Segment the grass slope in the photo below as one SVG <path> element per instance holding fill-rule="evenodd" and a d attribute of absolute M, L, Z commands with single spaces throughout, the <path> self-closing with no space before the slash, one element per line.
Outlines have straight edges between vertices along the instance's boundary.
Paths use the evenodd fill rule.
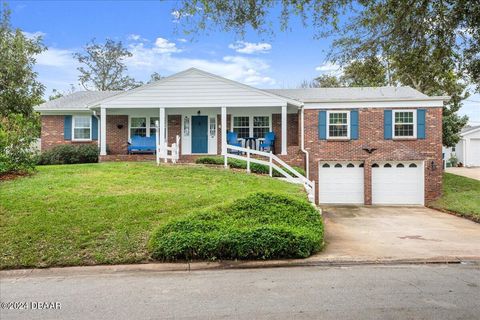
<path fill-rule="evenodd" d="M 305 199 L 302 187 L 274 179 L 219 169 L 196 166 L 156 166 L 152 163 L 103 163 L 38 167 L 38 173 L 33 176 L 0 183 L 0 268 L 40 267 L 55 266 L 130 263 L 147 261 L 149 256 L 147 245 L 152 230 L 174 217 L 180 217 L 194 210 L 207 208 L 242 198 L 253 192 L 270 191 Z"/>
<path fill-rule="evenodd" d="M 463 216 L 468 217 L 480 223 L 480 181 L 465 177 L 447 173 L 445 173 L 443 179 L 443 194 L 441 198 L 431 203 L 430 206 L 437 209 L 450 211 Z"/>

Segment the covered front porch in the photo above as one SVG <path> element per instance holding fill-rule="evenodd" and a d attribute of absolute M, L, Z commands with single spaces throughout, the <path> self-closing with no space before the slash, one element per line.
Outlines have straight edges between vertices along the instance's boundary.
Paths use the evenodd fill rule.
<path fill-rule="evenodd" d="M 299 136 L 298 107 L 294 106 L 285 105 L 274 107 L 214 107 L 186 108 L 124 108 L 101 106 L 95 110 L 100 119 L 99 134 L 100 156 L 115 156 L 131 154 L 138 156 L 131 159 L 146 159 L 137 155 L 153 154 L 156 149 L 136 150 L 134 144 L 140 139 L 152 144 L 156 144 L 157 129 L 159 142 L 164 141 L 164 146 L 170 146 L 179 140 L 179 157 L 184 160 L 193 159 L 197 156 L 206 155 L 219 155 L 224 154 L 227 143 L 232 143 L 233 136 L 240 146 L 260 150 L 272 151 L 276 154 L 287 155 L 289 147 L 298 146 Z M 265 137 L 273 132 L 274 138 L 271 147 L 267 147 Z M 160 150 L 161 157 L 165 150 Z"/>

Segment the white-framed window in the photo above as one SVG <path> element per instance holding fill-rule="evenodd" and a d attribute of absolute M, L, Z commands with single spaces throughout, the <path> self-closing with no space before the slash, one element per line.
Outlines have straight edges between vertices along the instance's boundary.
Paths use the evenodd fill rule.
<path fill-rule="evenodd" d="M 270 116 L 233 116 L 232 126 L 231 130 L 237 133 L 239 138 L 254 137 L 262 139 L 264 138 L 266 133 L 271 131 L 271 120 Z"/>
<path fill-rule="evenodd" d="M 253 136 L 259 138 L 264 138 L 266 134 L 270 131 L 270 121 L 268 116 L 254 116 L 253 119 Z"/>
<path fill-rule="evenodd" d="M 250 136 L 250 117 L 248 116 L 234 116 L 233 119 L 233 132 L 235 132 L 238 134 L 238 138 L 245 138 Z"/>
<path fill-rule="evenodd" d="M 209 130 L 210 138 L 214 138 L 216 134 L 216 117 L 210 117 L 209 122 Z"/>
<path fill-rule="evenodd" d="M 393 120 L 392 118 L 393 128 L 393 138 L 416 138 L 416 110 L 393 110 L 392 114 Z"/>
<path fill-rule="evenodd" d="M 150 117 L 150 124 L 149 128 L 150 136 L 155 136 L 156 132 L 156 126 L 155 122 L 158 121 L 159 121 L 159 117 Z"/>
<path fill-rule="evenodd" d="M 131 117 L 130 122 L 130 138 L 134 136 L 140 136 L 144 137 L 147 136 L 147 118 L 145 117 Z"/>
<path fill-rule="evenodd" d="M 92 124 L 92 120 L 91 116 L 73 116 L 72 130 L 72 134 L 73 140 L 78 141 L 84 141 L 91 140 L 92 132 L 91 133 Z"/>
<path fill-rule="evenodd" d="M 350 139 L 350 111 L 327 111 L 327 139 Z"/>

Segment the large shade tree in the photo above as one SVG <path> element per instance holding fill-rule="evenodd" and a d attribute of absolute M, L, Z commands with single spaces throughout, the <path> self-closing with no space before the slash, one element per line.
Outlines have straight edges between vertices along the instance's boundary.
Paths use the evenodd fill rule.
<path fill-rule="evenodd" d="M 18 28 L 12 27 L 10 19 L 11 12 L 6 4 L 0 4 L 0 115 L 5 116 L 13 113 L 17 113 L 29 117 L 33 115 L 33 106 L 42 102 L 44 87 L 37 79 L 37 74 L 33 69 L 35 62 L 35 56 L 39 54 L 46 49 L 42 43 L 41 37 L 28 37 Z"/>
<path fill-rule="evenodd" d="M 444 107 L 444 144 L 450 146 L 459 140 L 458 132 L 468 119 L 459 117 L 456 113 L 461 106 L 461 101 L 469 95 L 466 91 L 469 86 L 480 93 L 480 2 L 476 0 L 338 0 L 285 0 L 280 2 L 273 0 L 232 1 L 228 0 L 183 0 L 179 5 L 175 13 L 187 32 L 216 28 L 228 31 L 235 31 L 242 36 L 249 28 L 264 34 L 272 34 L 278 20 L 280 30 L 288 30 L 291 20 L 300 19 L 304 25 L 312 27 L 317 38 L 333 36 L 333 44 L 329 55 L 329 59 L 345 67 L 355 61 L 364 61 L 379 56 L 387 69 L 387 81 L 391 84 L 409 85 L 427 94 L 448 95 L 453 98 Z M 277 17 L 273 14 L 279 7 L 281 11 Z M 358 83 L 357 79 L 349 84 Z"/>
<path fill-rule="evenodd" d="M 81 65 L 77 68 L 80 73 L 79 78 L 80 84 L 87 90 L 105 91 L 126 90 L 137 87 L 140 83 L 126 74 L 127 70 L 125 60 L 133 55 L 123 46 L 122 42 L 116 42 L 108 38 L 105 43 L 99 44 L 93 38 L 85 47 L 83 52 L 74 53 L 74 56 Z"/>

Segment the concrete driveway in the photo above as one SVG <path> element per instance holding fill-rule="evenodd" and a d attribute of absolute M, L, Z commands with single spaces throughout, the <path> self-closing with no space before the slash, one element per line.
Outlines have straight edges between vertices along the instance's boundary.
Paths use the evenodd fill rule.
<path fill-rule="evenodd" d="M 446 172 L 449 173 L 466 177 L 478 180 L 480 180 L 480 167 L 469 168 L 461 167 L 457 167 L 453 168 L 446 168 Z"/>
<path fill-rule="evenodd" d="M 326 226 L 326 237 L 327 246 L 324 252 L 316 256 L 317 259 L 355 261 L 364 260 L 401 260 L 432 259 L 436 260 L 475 259 L 480 259 L 480 224 L 458 217 L 423 207 L 328 207 L 323 209 Z"/>

